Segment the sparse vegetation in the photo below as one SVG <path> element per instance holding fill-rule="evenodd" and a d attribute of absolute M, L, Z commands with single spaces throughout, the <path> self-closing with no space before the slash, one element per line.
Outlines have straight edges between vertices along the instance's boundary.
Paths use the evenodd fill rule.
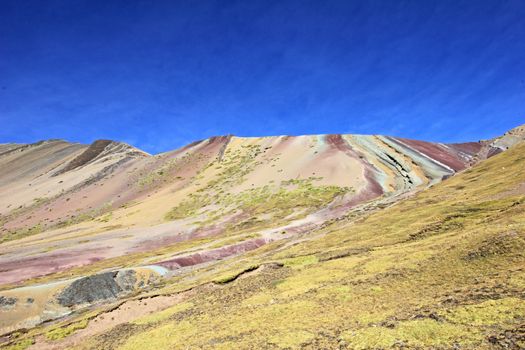
<path fill-rule="evenodd" d="M 291 180 L 282 182 L 280 186 L 266 186 L 248 189 L 236 194 L 221 192 L 211 195 L 211 193 L 196 194 L 191 196 L 176 207 L 169 211 L 165 216 L 166 220 L 173 220 L 185 218 L 197 215 L 206 211 L 206 207 L 212 205 L 218 205 L 224 208 L 230 208 L 223 215 L 237 210 L 241 210 L 251 215 L 266 214 L 271 214 L 275 217 L 283 218 L 291 214 L 295 211 L 299 211 L 303 209 L 308 209 L 313 210 L 325 206 L 339 196 L 352 192 L 351 188 L 332 186 L 316 186 L 312 183 L 318 178 L 309 178 L 302 180 Z M 304 216 L 308 212 L 303 212 Z"/>
<path fill-rule="evenodd" d="M 24 228 L 12 231 L 9 231 L 5 234 L 0 237 L 0 243 L 2 243 L 10 241 L 19 239 L 33 235 L 37 234 L 43 231 L 43 225 L 40 223 L 27 228 Z"/>
<path fill-rule="evenodd" d="M 86 328 L 90 320 L 84 319 L 73 323 L 63 327 L 58 327 L 47 331 L 45 335 L 47 339 L 55 341 L 66 337 L 78 330 Z"/>
<path fill-rule="evenodd" d="M 34 344 L 34 340 L 31 338 L 26 338 L 19 341 L 14 343 L 15 344 L 8 345 L 2 348 L 6 350 L 24 350 Z"/>

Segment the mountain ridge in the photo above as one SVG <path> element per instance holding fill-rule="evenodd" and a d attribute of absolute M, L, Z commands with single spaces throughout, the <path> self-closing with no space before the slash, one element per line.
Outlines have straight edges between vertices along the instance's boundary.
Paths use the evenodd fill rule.
<path fill-rule="evenodd" d="M 343 135 L 366 136 L 385 136 L 395 138 L 418 141 L 415 139 L 393 135 L 379 134 L 343 133 L 319 133 L 291 135 L 287 134 L 260 136 L 246 136 L 231 134 L 217 135 L 213 135 L 205 138 L 192 141 L 187 144 L 174 149 L 160 152 L 155 154 L 149 153 L 127 142 L 114 139 L 98 139 L 94 140 L 90 143 L 77 142 L 59 138 L 45 139 L 29 143 L 0 143 L 0 148 L 11 146 L 15 147 L 20 146 L 29 146 L 52 142 L 64 142 L 70 144 L 78 144 L 84 146 L 88 146 L 92 145 L 98 141 L 110 141 L 114 143 L 127 145 L 141 152 L 154 156 L 175 151 L 175 150 L 212 139 L 217 138 L 222 138 L 235 137 L 245 139 L 277 138 L 302 137 L 319 136 L 323 137 L 331 135 Z M 499 139 L 504 139 L 509 136 L 523 137 L 524 133 L 525 124 L 510 129 L 503 134 L 495 136 L 492 138 L 475 141 L 461 141 L 445 142 L 437 140 L 435 141 L 425 141 L 433 144 L 454 145 L 475 143 L 479 143 L 483 144 L 492 143 Z"/>

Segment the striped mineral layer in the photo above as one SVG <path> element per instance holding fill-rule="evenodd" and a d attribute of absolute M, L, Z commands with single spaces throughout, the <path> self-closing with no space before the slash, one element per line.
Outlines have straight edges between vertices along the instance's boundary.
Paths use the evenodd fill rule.
<path fill-rule="evenodd" d="M 494 140 L 454 144 L 433 143 L 386 136 L 346 135 L 290 136 L 247 138 L 231 136 L 214 137 L 193 143 L 177 150 L 156 155 L 150 155 L 127 144 L 101 139 L 88 146 L 59 140 L 52 140 L 29 144 L 0 144 L 0 312 L 0 331 L 4 333 L 64 316 L 79 308 L 116 299 L 198 268 L 212 268 L 216 262 L 247 253 L 283 240 L 288 245 L 307 239 L 327 223 L 383 208 L 452 176 L 482 160 L 505 150 L 523 139 L 524 129 L 519 127 Z"/>

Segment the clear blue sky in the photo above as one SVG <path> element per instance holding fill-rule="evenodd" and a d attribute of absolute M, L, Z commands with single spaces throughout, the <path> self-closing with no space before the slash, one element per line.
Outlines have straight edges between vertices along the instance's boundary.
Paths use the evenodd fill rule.
<path fill-rule="evenodd" d="M 286 134 L 351 133 L 379 133 L 446 142 L 489 138 L 525 122 L 525 0 L 463 1 L 430 0 L 336 1 L 251 1 L 157 1 L 1 0 L 0 5 L 0 142 L 31 142 L 42 139 L 60 138 L 87 143 L 99 138 L 122 140 L 153 153 L 169 150 L 195 140 L 217 135 L 260 136 Z"/>

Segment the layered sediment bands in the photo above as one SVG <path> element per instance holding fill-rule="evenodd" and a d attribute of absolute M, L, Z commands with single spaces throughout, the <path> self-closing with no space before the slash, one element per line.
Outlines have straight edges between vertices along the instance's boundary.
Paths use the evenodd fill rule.
<path fill-rule="evenodd" d="M 107 250 L 101 247 L 95 248 L 84 248 L 80 250 L 72 248 L 66 251 L 57 252 L 50 251 L 43 254 L 38 251 L 28 250 L 28 256 L 11 257 L 9 256 L 1 256 L 0 261 L 0 285 L 19 282 L 29 278 L 46 275 L 55 272 L 69 269 L 73 267 L 88 265 L 100 260 L 107 255 Z"/>
<path fill-rule="evenodd" d="M 356 197 L 360 199 L 360 201 L 366 201 L 378 197 L 384 193 L 382 186 L 378 182 L 375 174 L 377 170 L 364 155 L 359 153 L 356 149 L 352 148 L 341 135 L 329 135 L 325 138 L 327 143 L 339 151 L 347 154 L 351 157 L 359 161 L 362 166 L 362 175 L 366 181 L 366 185 L 357 193 Z"/>
<path fill-rule="evenodd" d="M 157 263 L 155 264 L 173 270 L 185 267 L 192 266 L 211 261 L 219 260 L 249 251 L 256 249 L 267 243 L 266 239 L 253 239 L 236 244 L 216 249 L 209 250 L 187 255 L 175 257 L 171 259 Z"/>
<path fill-rule="evenodd" d="M 421 179 L 426 178 L 426 180 L 419 181 L 417 184 L 428 183 L 434 183 L 441 180 L 445 175 L 448 176 L 455 173 L 455 170 L 435 159 L 423 152 L 395 138 L 389 137 L 381 137 L 382 141 L 397 152 L 404 154 L 409 158 L 413 168 L 418 169 L 420 174 L 419 176 Z"/>
<path fill-rule="evenodd" d="M 337 148 L 360 160 L 363 165 L 364 175 L 368 182 L 367 186 L 371 195 L 380 195 L 384 193 L 392 194 L 405 192 L 422 185 L 439 181 L 443 178 L 467 167 L 473 159 L 475 152 L 482 147 L 477 144 L 461 144 L 450 147 L 442 145 L 403 139 L 397 139 L 389 137 L 361 135 L 347 135 L 343 136 L 331 135 L 326 139 Z M 364 196 L 364 200 L 371 198 Z"/>
<path fill-rule="evenodd" d="M 459 152 L 455 149 L 446 145 L 429 143 L 421 141 L 398 138 L 395 140 L 417 151 L 431 159 L 437 163 L 444 166 L 449 169 L 453 170 L 454 172 L 462 170 L 466 168 L 475 153 L 471 154 L 463 152 Z"/>
<path fill-rule="evenodd" d="M 360 151 L 360 157 L 368 160 L 373 166 L 373 175 L 377 182 L 382 188 L 384 193 L 392 194 L 409 190 L 425 182 L 421 177 L 422 174 L 413 169 L 412 159 L 408 156 L 387 145 L 380 137 L 356 135 L 350 135 L 345 137 L 350 146 Z"/>

